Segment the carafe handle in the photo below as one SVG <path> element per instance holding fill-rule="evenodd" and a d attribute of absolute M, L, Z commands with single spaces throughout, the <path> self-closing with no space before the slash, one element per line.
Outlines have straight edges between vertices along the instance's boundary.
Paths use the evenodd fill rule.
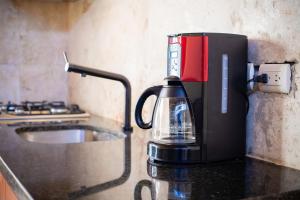
<path fill-rule="evenodd" d="M 146 123 L 143 121 L 142 116 L 142 110 L 145 102 L 149 96 L 154 95 L 157 97 L 159 96 L 162 86 L 163 85 L 161 85 L 157 86 L 151 87 L 145 90 L 140 97 L 137 103 L 135 111 L 135 119 L 138 126 L 143 129 L 148 129 L 152 128 L 153 113 L 152 112 L 152 117 L 150 122 Z"/>

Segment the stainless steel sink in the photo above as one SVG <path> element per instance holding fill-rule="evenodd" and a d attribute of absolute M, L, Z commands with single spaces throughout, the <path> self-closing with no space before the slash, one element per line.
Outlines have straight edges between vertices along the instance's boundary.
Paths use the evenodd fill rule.
<path fill-rule="evenodd" d="M 104 141 L 120 139 L 124 138 L 126 134 L 114 132 L 108 130 L 96 128 L 91 126 L 81 126 L 75 125 L 77 126 L 51 126 L 29 127 L 24 127 L 16 129 L 17 134 L 22 138 L 26 140 L 31 142 L 44 143 L 55 144 L 64 143 L 80 143 L 98 141 Z"/>

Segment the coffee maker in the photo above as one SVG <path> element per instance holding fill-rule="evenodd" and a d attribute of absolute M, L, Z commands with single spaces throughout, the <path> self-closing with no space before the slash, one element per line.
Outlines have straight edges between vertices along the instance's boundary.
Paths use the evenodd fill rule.
<path fill-rule="evenodd" d="M 142 95 L 138 102 L 135 115 L 138 126 L 145 129 L 152 128 L 152 120 L 153 122 L 152 138 L 148 145 L 148 154 L 151 162 L 184 163 L 200 163 L 227 160 L 244 157 L 245 153 L 247 100 L 245 96 L 246 91 L 247 57 L 247 37 L 242 35 L 219 33 L 183 33 L 168 36 L 167 79 L 168 84 L 164 86 L 155 86 L 147 89 Z M 150 95 L 155 95 L 158 97 L 151 122 L 144 123 L 141 115 L 144 102 Z M 165 126 L 169 127 L 168 131 Z"/>

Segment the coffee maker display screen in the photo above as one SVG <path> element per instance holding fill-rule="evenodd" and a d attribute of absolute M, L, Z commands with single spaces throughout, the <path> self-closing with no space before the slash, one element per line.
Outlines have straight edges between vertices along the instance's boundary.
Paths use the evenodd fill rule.
<path fill-rule="evenodd" d="M 169 44 L 168 51 L 168 68 L 167 75 L 170 76 L 175 76 L 180 77 L 180 72 L 181 54 L 181 49 L 180 44 L 176 44 L 178 43 L 174 44 Z"/>

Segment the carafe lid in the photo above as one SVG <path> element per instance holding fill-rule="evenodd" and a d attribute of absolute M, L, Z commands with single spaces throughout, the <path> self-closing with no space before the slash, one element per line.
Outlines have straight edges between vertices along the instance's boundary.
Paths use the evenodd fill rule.
<path fill-rule="evenodd" d="M 179 78 L 180 77 L 174 76 L 168 76 L 163 79 L 166 81 L 167 81 L 168 85 L 180 85 L 181 87 L 181 82 Z"/>
<path fill-rule="evenodd" d="M 167 80 L 167 85 L 164 85 L 161 90 L 159 97 L 162 98 L 187 98 L 186 92 L 185 91 L 179 78 L 175 76 L 169 76 L 164 79 L 166 82 Z"/>

